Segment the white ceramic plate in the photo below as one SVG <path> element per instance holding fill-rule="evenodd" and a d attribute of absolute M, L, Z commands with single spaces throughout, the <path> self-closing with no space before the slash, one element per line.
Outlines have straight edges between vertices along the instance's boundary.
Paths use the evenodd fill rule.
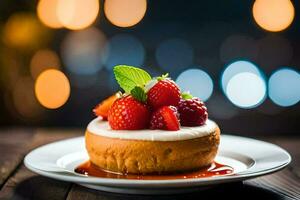
<path fill-rule="evenodd" d="M 230 166 L 234 168 L 234 174 L 232 175 L 204 178 L 181 179 L 163 180 L 138 180 L 124 179 L 102 178 L 81 175 L 74 172 L 74 169 L 80 164 L 88 160 L 88 156 L 85 150 L 84 137 L 64 140 L 46 145 L 38 148 L 30 152 L 25 158 L 24 162 L 27 168 L 38 174 L 48 177 L 60 180 L 73 182 L 90 188 L 112 192 L 148 194 L 176 193 L 185 192 L 192 190 L 200 190 L 217 184 L 229 182 L 239 181 L 275 172 L 287 166 L 291 161 L 290 155 L 283 149 L 273 144 L 248 138 L 228 135 L 222 135 L 219 151 L 216 161 Z"/>

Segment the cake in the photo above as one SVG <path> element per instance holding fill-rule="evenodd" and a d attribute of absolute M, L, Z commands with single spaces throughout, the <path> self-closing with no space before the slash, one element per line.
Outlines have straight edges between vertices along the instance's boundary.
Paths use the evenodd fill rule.
<path fill-rule="evenodd" d="M 165 75 L 155 78 L 151 78 L 149 74 L 143 70 L 138 68 L 127 66 L 118 66 L 114 68 L 116 79 L 121 87 L 126 92 L 113 95 L 98 105 L 93 111 L 98 117 L 90 122 L 86 130 L 85 137 L 86 148 L 90 158 L 91 163 L 103 170 L 115 173 L 128 174 L 161 174 L 174 173 L 194 170 L 208 166 L 213 162 L 218 150 L 220 139 L 220 129 L 216 123 L 208 119 L 207 109 L 202 101 L 188 93 L 182 92 L 175 82 Z"/>

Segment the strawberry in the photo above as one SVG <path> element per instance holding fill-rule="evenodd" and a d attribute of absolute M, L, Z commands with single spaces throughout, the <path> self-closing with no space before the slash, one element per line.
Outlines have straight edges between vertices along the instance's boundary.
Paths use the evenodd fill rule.
<path fill-rule="evenodd" d="M 104 100 L 93 109 L 94 114 L 97 116 L 100 116 L 104 119 L 102 120 L 107 120 L 108 114 L 108 112 L 111 106 L 114 102 L 114 101 L 120 97 L 120 94 L 119 93 L 115 93 L 115 94 Z"/>
<path fill-rule="evenodd" d="M 156 109 L 162 106 L 177 106 L 180 100 L 180 91 L 179 87 L 175 84 L 175 82 L 171 80 L 166 78 L 166 79 L 158 80 L 158 82 L 148 91 L 147 95 L 148 97 L 147 102 L 152 108 Z"/>
<path fill-rule="evenodd" d="M 181 125 L 186 126 L 199 126 L 205 124 L 206 121 L 208 117 L 207 109 L 204 103 L 198 98 L 194 98 L 196 97 L 188 99 L 181 99 L 178 106 L 178 111 L 180 115 L 180 119 Z"/>
<path fill-rule="evenodd" d="M 171 106 L 164 106 L 153 112 L 150 121 L 150 129 L 160 129 L 174 131 L 179 130 L 180 126 L 179 122 L 178 117 L 177 109 L 175 107 Z"/>
<path fill-rule="evenodd" d="M 114 102 L 109 111 L 108 116 L 108 121 L 110 125 L 113 130 L 134 130 L 143 129 L 147 127 L 149 121 L 150 113 L 147 106 L 143 103 L 137 100 L 130 95 L 126 96 L 118 99 Z"/>

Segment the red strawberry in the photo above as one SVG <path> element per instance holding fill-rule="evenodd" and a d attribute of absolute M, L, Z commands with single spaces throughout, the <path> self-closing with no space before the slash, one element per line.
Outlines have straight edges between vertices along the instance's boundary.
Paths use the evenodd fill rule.
<path fill-rule="evenodd" d="M 207 109 L 204 103 L 198 98 L 194 98 L 196 97 L 189 99 L 181 99 L 178 106 L 178 111 L 180 115 L 180 119 L 181 125 L 186 126 L 199 126 L 205 124 L 206 121 L 208 117 Z"/>
<path fill-rule="evenodd" d="M 162 106 L 168 106 L 172 105 L 173 106 L 177 106 L 180 100 L 180 91 L 179 87 L 175 84 L 175 82 L 169 79 L 162 79 L 164 80 L 160 80 L 147 92 L 148 97 L 147 102 L 152 108 L 156 109 Z"/>
<path fill-rule="evenodd" d="M 120 93 L 117 93 L 113 95 L 104 100 L 93 109 L 94 114 L 97 116 L 100 116 L 104 119 L 102 120 L 107 120 L 108 114 L 108 112 L 110 108 L 116 99 L 118 99 L 120 95 L 118 94 Z"/>
<path fill-rule="evenodd" d="M 131 95 L 129 95 L 119 99 L 114 102 L 109 111 L 108 117 L 108 121 L 112 129 L 117 130 L 134 130 L 143 129 L 147 127 L 149 121 L 150 113 L 147 106 L 133 98 Z"/>
<path fill-rule="evenodd" d="M 179 123 L 177 110 L 175 107 L 171 106 L 164 106 L 160 108 L 153 113 L 152 114 L 150 121 L 150 129 L 158 129 L 169 130 L 174 131 L 179 130 L 180 125 Z"/>

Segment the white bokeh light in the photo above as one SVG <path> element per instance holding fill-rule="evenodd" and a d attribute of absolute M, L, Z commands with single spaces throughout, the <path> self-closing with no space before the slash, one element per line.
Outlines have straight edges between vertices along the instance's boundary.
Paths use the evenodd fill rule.
<path fill-rule="evenodd" d="M 262 103 L 265 99 L 266 95 L 266 84 L 263 78 L 260 76 L 256 74 L 248 72 L 244 72 L 236 75 L 231 78 L 228 82 L 226 89 L 226 95 L 231 102 L 235 105 L 242 108 L 251 108 L 256 107 Z"/>
<path fill-rule="evenodd" d="M 287 68 L 283 68 L 283 69 L 278 70 L 274 73 L 271 76 L 268 83 L 268 89 L 269 89 L 268 93 L 270 98 L 275 104 L 286 107 L 286 106 L 290 106 L 294 105 L 300 101 L 300 74 L 296 71 L 292 69 Z"/>
<path fill-rule="evenodd" d="M 182 91 L 189 91 L 192 95 L 200 98 L 201 100 L 206 101 L 209 99 L 213 91 L 213 82 L 210 76 L 204 71 L 200 69 L 189 69 L 183 72 L 177 77 L 176 82 L 178 84 Z"/>
<path fill-rule="evenodd" d="M 227 85 L 230 79 L 234 76 L 240 73 L 247 72 L 248 72 L 261 76 L 261 73 L 259 69 L 252 63 L 248 61 L 243 60 L 240 60 L 233 62 L 227 66 L 223 73 L 222 72 L 221 82 L 221 86 L 224 93 L 226 90 Z"/>

